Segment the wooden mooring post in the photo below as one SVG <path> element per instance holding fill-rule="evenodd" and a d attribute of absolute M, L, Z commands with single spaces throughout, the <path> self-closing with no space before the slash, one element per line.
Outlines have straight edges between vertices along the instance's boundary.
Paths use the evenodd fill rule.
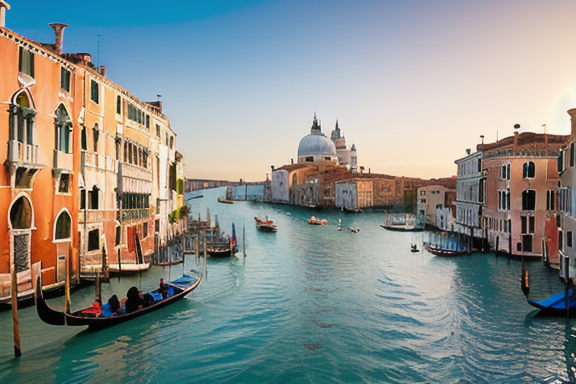
<path fill-rule="evenodd" d="M 11 301 L 13 317 L 13 323 L 14 345 L 14 351 L 15 357 L 21 357 L 20 332 L 19 327 L 19 323 L 17 301 L 18 287 L 16 267 L 16 259 L 14 254 L 12 263 L 11 286 Z"/>

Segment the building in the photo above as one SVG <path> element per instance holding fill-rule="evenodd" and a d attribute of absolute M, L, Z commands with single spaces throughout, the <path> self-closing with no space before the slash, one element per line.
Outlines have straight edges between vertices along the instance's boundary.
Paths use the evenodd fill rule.
<path fill-rule="evenodd" d="M 550 196 L 550 204 L 558 203 L 552 209 L 556 208 L 558 213 L 557 219 L 559 226 L 556 243 L 553 234 L 548 234 L 545 240 L 545 243 L 549 249 L 548 254 L 553 255 L 556 244 L 559 255 L 559 259 L 560 275 L 563 277 L 576 278 L 576 245 L 574 237 L 576 233 L 576 198 L 575 194 L 576 188 L 576 109 L 571 109 L 567 111 L 571 118 L 571 132 L 568 140 L 566 146 L 561 148 L 558 158 L 558 165 L 559 179 L 558 190 L 555 196 Z M 546 225 L 551 225 L 549 221 L 553 221 L 553 217 L 548 220 L 548 216 Z M 568 271 L 566 268 L 566 262 L 568 262 Z M 549 261 L 553 261 L 551 256 Z"/>
<path fill-rule="evenodd" d="M 559 179 L 558 170 L 558 156 L 560 149 L 567 140 L 567 136 L 515 132 L 513 137 L 508 137 L 494 143 L 478 146 L 483 150 L 482 171 L 485 175 L 484 206 L 481 212 L 484 235 L 490 248 L 496 251 L 522 257 L 542 257 L 558 263 L 557 242 L 556 211 L 555 197 Z"/>
<path fill-rule="evenodd" d="M 456 193 L 455 188 L 449 188 L 443 185 L 433 184 L 420 187 L 417 190 L 417 213 L 419 218 L 423 218 L 424 225 L 447 231 L 454 231 L 457 227 L 455 219 L 452 215 L 452 206 Z"/>
<path fill-rule="evenodd" d="M 470 245 L 478 249 L 481 248 L 481 244 L 483 237 L 482 225 L 481 221 L 482 213 L 482 209 L 485 202 L 485 194 L 486 190 L 484 176 L 482 170 L 482 164 L 483 152 L 480 150 L 472 154 L 467 149 L 467 156 L 455 161 L 457 165 L 456 198 L 454 203 L 456 211 L 456 231 L 461 234 L 465 235 Z"/>
<path fill-rule="evenodd" d="M 17 274 L 19 298 L 32 295 L 32 278 L 38 273 L 42 273 L 44 289 L 61 288 L 65 281 L 68 264 L 73 284 L 106 272 L 106 266 L 137 270 L 163 246 L 168 246 L 172 235 L 182 235 L 186 220 L 186 210 L 183 204 L 184 183 L 182 158 L 175 153 L 176 138 L 167 117 L 163 115 L 160 102 L 143 102 L 123 88 L 106 78 L 106 68 L 94 66 L 90 55 L 85 53 L 73 54 L 62 52 L 65 24 L 53 23 L 55 42 L 47 44 L 32 41 L 8 29 L 0 23 L 0 51 L 3 55 L 0 70 L 0 97 L 8 102 L 0 120 L 0 135 L 6 144 L 0 147 L 0 155 L 4 160 L 4 172 L 0 172 L 0 225 L 7 229 L 0 237 L 0 282 L 0 303 L 9 300 L 12 270 Z M 4 15 L 5 2 L 0 2 L 0 9 Z"/>

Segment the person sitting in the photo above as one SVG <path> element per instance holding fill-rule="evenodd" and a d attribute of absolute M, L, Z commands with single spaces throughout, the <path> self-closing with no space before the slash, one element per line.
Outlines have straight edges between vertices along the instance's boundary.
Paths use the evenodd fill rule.
<path fill-rule="evenodd" d="M 142 308 L 141 292 L 139 291 L 137 287 L 133 286 L 128 290 L 126 299 L 123 300 L 125 308 L 127 313 L 131 313 L 136 311 Z"/>
<path fill-rule="evenodd" d="M 163 299 L 166 299 L 168 295 L 168 287 L 165 283 L 162 277 L 160 280 L 160 285 L 158 291 L 162 296 Z"/>
<path fill-rule="evenodd" d="M 93 306 L 82 311 L 82 314 L 87 314 L 96 317 L 98 317 L 102 315 L 102 305 L 101 300 L 98 296 L 94 301 Z"/>
<path fill-rule="evenodd" d="M 123 314 L 122 313 L 122 304 L 118 298 L 115 294 L 108 299 L 108 304 L 112 313 L 114 316 Z"/>

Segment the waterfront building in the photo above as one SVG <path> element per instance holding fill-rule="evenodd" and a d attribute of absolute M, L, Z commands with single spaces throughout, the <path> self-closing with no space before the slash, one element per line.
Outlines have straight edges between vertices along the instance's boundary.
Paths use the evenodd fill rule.
<path fill-rule="evenodd" d="M 457 227 L 455 219 L 452 215 L 452 205 L 456 195 L 456 190 L 453 188 L 449 188 L 443 185 L 432 184 L 424 186 L 418 188 L 416 193 L 417 197 L 417 208 L 416 210 L 418 218 L 422 218 L 425 225 L 433 227 L 441 230 L 452 231 Z"/>
<path fill-rule="evenodd" d="M 480 150 L 472 154 L 467 149 L 467 156 L 455 161 L 457 165 L 456 196 L 456 200 L 454 203 L 456 211 L 456 231 L 461 234 L 465 235 L 470 245 L 476 248 L 481 248 L 481 244 L 483 237 L 481 218 L 482 216 L 482 209 L 485 203 L 485 194 L 486 192 L 485 179 L 482 169 L 482 164 L 483 152 Z"/>
<path fill-rule="evenodd" d="M 557 203 L 556 207 L 558 214 L 559 229 L 557 238 L 558 240 L 557 244 L 559 255 L 560 276 L 576 279 L 576 245 L 574 236 L 576 235 L 576 198 L 575 194 L 576 188 L 576 109 L 571 109 L 567 111 L 571 118 L 571 132 L 566 144 L 561 149 L 558 158 L 558 165 L 559 179 L 558 190 L 555 197 L 551 196 L 550 204 Z M 546 244 L 553 243 L 547 247 L 552 249 L 548 252 L 552 253 L 554 245 L 553 238 L 546 238 Z M 569 263 L 568 269 L 569 273 L 566 273 L 566 263 L 567 259 Z"/>
<path fill-rule="evenodd" d="M 483 155 L 481 172 L 485 177 L 485 186 L 483 194 L 485 204 L 481 213 L 484 236 L 490 248 L 497 252 L 502 252 L 521 257 L 543 257 L 553 263 L 558 263 L 558 254 L 556 212 L 556 196 L 559 178 L 557 164 L 557 160 L 560 148 L 567 140 L 568 136 L 515 132 L 513 137 L 508 137 L 494 143 L 478 145 L 478 148 Z"/>
<path fill-rule="evenodd" d="M 42 44 L 29 40 L 0 25 L 0 48 L 2 63 L 0 67 L 0 97 L 4 104 L 0 124 L 0 138 L 4 145 L 0 146 L 0 157 L 5 166 L 0 175 L 0 227 L 4 228 L 0 235 L 0 302 L 4 303 L 10 300 L 11 273 L 14 267 L 17 275 L 19 298 L 32 295 L 33 279 L 37 273 L 42 273 L 44 289 L 63 287 L 66 277 L 66 264 L 70 262 L 73 279 L 78 279 L 78 252 L 79 238 L 75 229 L 78 225 L 78 190 L 80 161 L 79 142 L 80 124 L 78 120 L 82 109 L 82 86 L 78 80 L 76 67 L 59 55 L 60 46 L 58 41 L 49 50 Z M 52 24 L 55 31 L 63 29 L 66 25 Z"/>
<path fill-rule="evenodd" d="M 0 243 L 7 245 L 0 250 L 0 302 L 9 298 L 11 281 L 10 273 L 15 259 L 19 291 L 23 296 L 32 292 L 32 277 L 38 272 L 42 272 L 44 288 L 58 288 L 64 284 L 68 262 L 73 283 L 105 273 L 107 265 L 113 270 L 123 264 L 123 271 L 138 270 L 156 252 L 176 236 L 182 235 L 186 227 L 186 210 L 184 206 L 184 177 L 182 156 L 176 153 L 176 137 L 166 116 L 162 114 L 161 102 L 143 102 L 123 88 L 106 78 L 106 68 L 95 66 L 89 53 L 71 54 L 62 52 L 64 24 L 54 23 L 55 42 L 48 44 L 34 42 L 0 25 L 0 50 L 3 56 L 0 71 L 0 97 L 8 101 L 4 118 L 0 118 L 0 135 L 7 143 L 0 155 L 4 159 L 5 171 L 0 173 L 0 224 L 9 230 L 0 236 Z"/>

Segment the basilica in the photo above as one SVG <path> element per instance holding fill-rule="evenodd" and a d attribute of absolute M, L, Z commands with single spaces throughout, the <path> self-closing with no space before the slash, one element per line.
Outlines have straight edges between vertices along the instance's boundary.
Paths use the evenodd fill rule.
<path fill-rule="evenodd" d="M 356 211 L 371 207 L 403 207 L 415 203 L 415 189 L 426 183 L 422 179 L 391 176 L 382 174 L 372 174 L 369 169 L 364 173 L 365 167 L 358 165 L 357 151 L 354 144 L 349 148 L 337 121 L 329 139 L 322 131 L 320 120 L 314 115 L 310 132 L 302 138 L 298 146 L 297 161 L 272 170 L 271 177 L 265 188 L 264 199 L 271 202 L 289 204 L 313 208 L 338 208 L 344 210 Z"/>

